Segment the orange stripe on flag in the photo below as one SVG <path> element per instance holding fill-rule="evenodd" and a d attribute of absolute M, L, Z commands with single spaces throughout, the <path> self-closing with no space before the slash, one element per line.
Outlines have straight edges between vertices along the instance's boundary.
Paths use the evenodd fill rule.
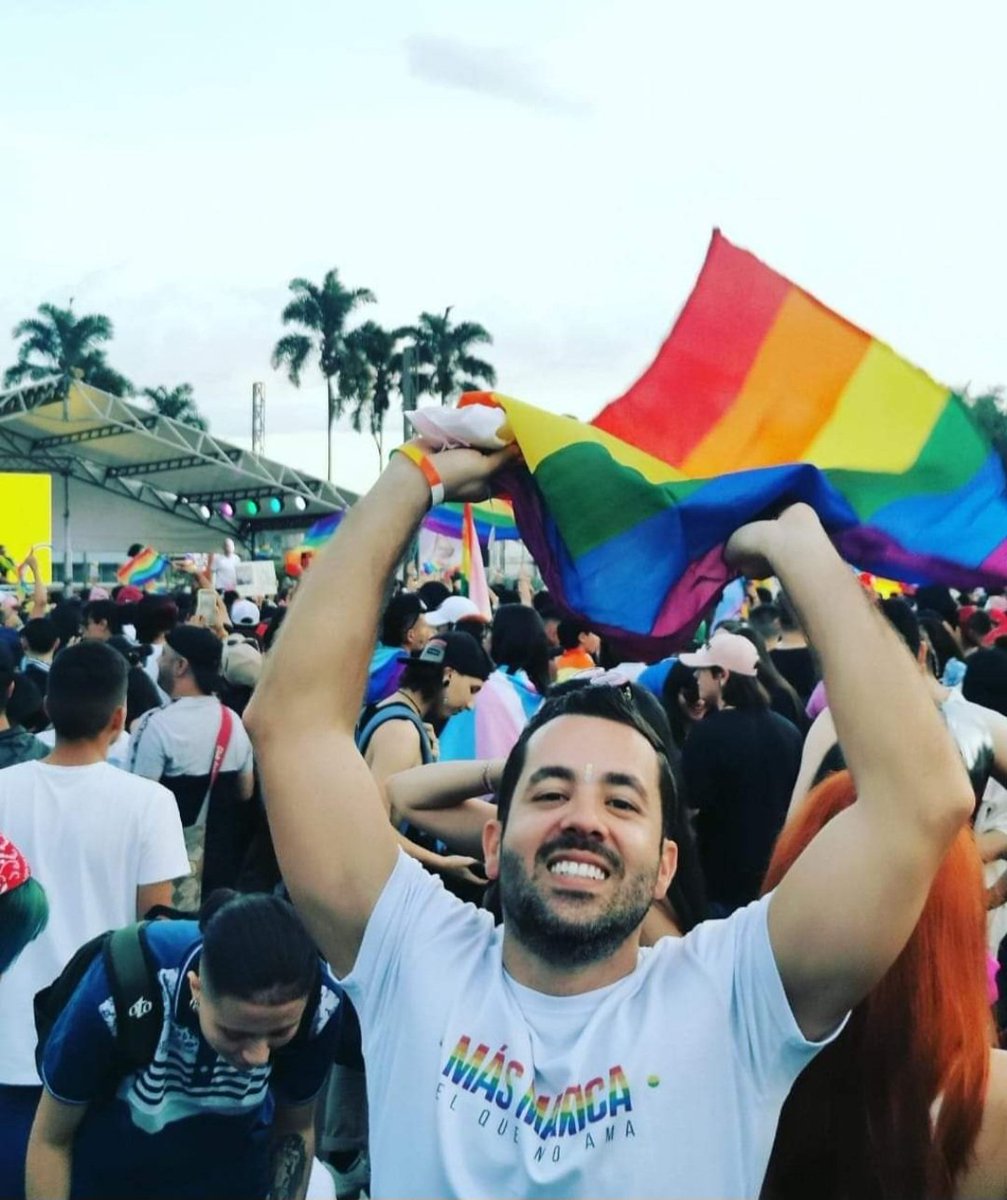
<path fill-rule="evenodd" d="M 752 365 L 734 404 L 689 456 L 684 465 L 685 472 L 696 477 L 800 461 L 812 440 L 829 420 L 845 386 L 867 352 L 872 339 L 795 287 L 790 290 Z"/>

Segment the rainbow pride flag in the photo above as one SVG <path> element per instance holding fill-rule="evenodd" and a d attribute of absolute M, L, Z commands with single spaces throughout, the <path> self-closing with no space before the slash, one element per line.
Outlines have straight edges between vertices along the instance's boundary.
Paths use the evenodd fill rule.
<path fill-rule="evenodd" d="M 480 546 L 477 538 L 472 503 L 465 503 L 464 508 L 462 539 L 462 559 L 459 573 L 463 592 L 477 607 L 482 616 L 488 621 L 493 617 L 488 584 Z"/>
<path fill-rule="evenodd" d="M 168 558 L 158 553 L 151 547 L 147 546 L 115 571 L 120 584 L 141 587 L 157 580 L 168 571 L 170 564 Z"/>
<path fill-rule="evenodd" d="M 342 509 L 325 515 L 313 523 L 306 532 L 300 549 L 317 551 L 329 540 L 337 528 L 345 514 Z"/>
<path fill-rule="evenodd" d="M 525 468 L 511 469 L 500 484 L 512 500 L 520 532 L 558 601 L 621 642 L 622 650 L 650 655 L 678 647 L 731 576 L 722 558 L 723 544 L 737 526 L 801 499 L 816 509 L 844 557 L 861 569 L 894 580 L 967 586 L 1007 582 L 1007 485 L 1000 459 L 973 423 L 962 399 L 716 232 L 697 285 L 653 365 L 623 397 L 607 406 L 591 426 L 493 394 L 472 392 L 461 402 L 499 405 L 524 456 Z"/>
<path fill-rule="evenodd" d="M 512 505 L 505 499 L 496 498 L 470 504 L 477 534 L 481 544 L 486 546 L 492 534 L 493 539 L 507 541 L 520 539 Z M 422 527 L 436 534 L 458 539 L 462 538 L 465 512 L 465 504 L 448 502 L 434 507 L 423 520 Z"/>

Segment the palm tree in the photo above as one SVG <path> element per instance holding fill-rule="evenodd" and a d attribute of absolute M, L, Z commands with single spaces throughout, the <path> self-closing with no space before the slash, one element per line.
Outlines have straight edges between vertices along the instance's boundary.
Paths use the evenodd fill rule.
<path fill-rule="evenodd" d="M 384 461 L 383 447 L 384 421 L 391 406 L 392 392 L 401 389 L 402 356 L 397 347 L 401 338 L 411 331 L 407 329 L 386 330 L 372 320 L 347 334 L 346 341 L 351 363 L 344 369 L 341 377 L 352 390 L 352 397 L 355 406 L 351 414 L 352 426 L 357 433 L 362 432 L 365 427 L 375 441 L 380 467 Z"/>
<path fill-rule="evenodd" d="M 144 388 L 142 394 L 151 401 L 155 410 L 158 414 L 175 420 L 194 428 L 205 431 L 209 428 L 207 420 L 200 414 L 194 399 L 192 385 L 184 383 L 170 389 L 163 386 Z"/>
<path fill-rule="evenodd" d="M 23 339 L 18 349 L 17 362 L 4 373 L 4 386 L 16 386 L 26 381 L 35 381 L 57 373 L 68 382 L 76 376 L 91 385 L 118 396 L 131 395 L 134 389 L 131 382 L 108 365 L 102 344 L 110 341 L 113 335 L 113 326 L 109 318 L 101 314 L 90 314 L 78 317 L 72 311 L 72 300 L 65 310 L 47 302 L 39 305 L 36 317 L 27 318 L 18 323 L 11 333 L 15 339 Z"/>
<path fill-rule="evenodd" d="M 451 326 L 449 305 L 442 317 L 426 312 L 421 313 L 417 326 L 408 331 L 415 341 L 419 368 L 416 375 L 416 389 L 419 394 L 438 395 L 442 405 L 457 392 L 481 390 L 482 385 L 494 386 L 497 375 L 491 365 L 471 353 L 471 347 L 480 344 L 492 344 L 492 337 L 482 325 L 474 322 L 464 322 Z"/>
<path fill-rule="evenodd" d="M 332 482 L 332 427 L 335 420 L 344 411 L 354 391 L 349 381 L 341 381 L 340 377 L 348 360 L 346 323 L 355 309 L 362 304 L 375 302 L 375 297 L 369 289 L 346 289 L 340 282 L 336 269 L 326 272 L 321 288 L 303 278 L 295 278 L 288 284 L 293 296 L 281 314 L 282 323 L 302 326 L 302 331 L 285 335 L 275 345 L 271 360 L 274 370 L 285 366 L 291 382 L 299 388 L 302 369 L 313 352 L 317 353 L 321 372 L 326 381 L 328 400 L 328 480 Z"/>

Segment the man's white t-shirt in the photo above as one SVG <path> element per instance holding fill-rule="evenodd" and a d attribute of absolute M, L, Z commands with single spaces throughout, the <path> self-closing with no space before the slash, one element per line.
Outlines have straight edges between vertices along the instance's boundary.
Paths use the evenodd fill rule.
<path fill-rule="evenodd" d="M 215 554 L 213 561 L 213 579 L 214 587 L 219 591 L 232 591 L 236 589 L 237 585 L 236 568 L 243 560 L 235 553 L 230 555 L 222 554 Z"/>
<path fill-rule="evenodd" d="M 64 768 L 36 760 L 0 770 L 0 829 L 24 853 L 33 874 L 46 890 L 49 906 L 49 924 L 0 979 L 0 1084 L 36 1085 L 40 1082 L 34 1066 L 33 995 L 54 980 L 79 947 L 101 932 L 136 921 L 137 887 L 179 877 L 190 871 L 177 804 L 167 788 L 104 763 Z"/>
<path fill-rule="evenodd" d="M 706 922 L 684 939 L 663 939 L 653 950 L 642 950 L 636 971 L 611 986 L 573 997 L 547 996 L 517 984 L 502 967 L 502 932 L 487 914 L 460 902 L 402 853 L 370 919 L 354 969 L 342 982 L 360 1017 L 369 1093 L 373 1197 L 659 1197 L 757 1197 L 770 1154 L 781 1105 L 798 1074 L 821 1047 L 804 1039 L 790 1010 L 770 947 L 767 924 L 768 897 L 721 921 Z"/>
<path fill-rule="evenodd" d="M 123 730 L 113 744 L 109 747 L 107 761 L 111 765 L 118 767 L 124 770 L 128 769 L 128 764 L 131 738 L 127 731 Z M 53 728 L 41 731 L 35 735 L 39 740 L 51 748 L 55 747 L 56 741 L 56 733 Z"/>

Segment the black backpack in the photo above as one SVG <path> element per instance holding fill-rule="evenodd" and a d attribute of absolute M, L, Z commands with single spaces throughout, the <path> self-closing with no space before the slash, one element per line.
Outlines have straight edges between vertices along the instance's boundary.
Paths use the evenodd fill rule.
<path fill-rule="evenodd" d="M 150 922 L 145 920 L 97 936 L 80 947 L 54 981 L 34 996 L 34 1017 L 37 1036 L 35 1059 L 40 1075 L 47 1040 L 53 1027 L 92 963 L 101 955 L 109 978 L 116 1017 L 115 1048 L 124 1074 L 140 1069 L 152 1060 L 158 1042 L 163 1022 L 163 1001 L 160 985 L 147 943 L 145 931 Z"/>

